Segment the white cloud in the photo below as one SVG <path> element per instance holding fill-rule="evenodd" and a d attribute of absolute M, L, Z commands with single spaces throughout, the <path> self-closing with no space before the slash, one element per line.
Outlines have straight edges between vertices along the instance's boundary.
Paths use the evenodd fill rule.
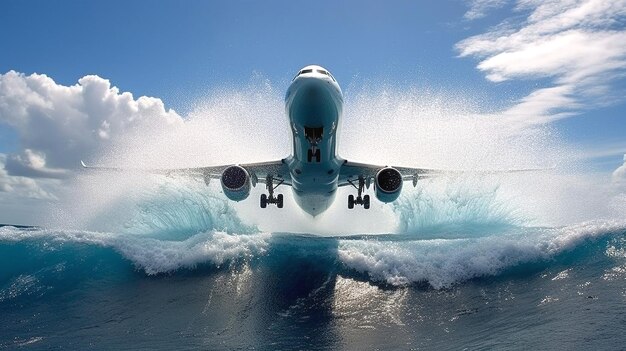
<path fill-rule="evenodd" d="M 8 126 L 17 135 L 20 149 L 10 154 L 0 154 L 0 222 L 33 224 L 41 221 L 41 213 L 49 210 L 49 206 L 58 202 L 58 197 L 67 182 L 61 179 L 67 178 L 73 169 L 78 168 L 80 160 L 96 157 L 104 149 L 140 133 L 146 139 L 162 130 L 167 130 L 183 124 L 181 117 L 172 110 L 166 110 L 161 99 L 146 97 L 133 98 L 131 93 L 121 93 L 106 80 L 96 76 L 87 76 L 80 79 L 76 85 L 64 86 L 56 83 L 49 77 L 37 74 L 27 75 L 12 71 L 0 75 L 0 125 Z"/>
<path fill-rule="evenodd" d="M 48 191 L 43 189 L 35 180 L 27 177 L 19 176 L 10 176 L 4 168 L 7 158 L 6 154 L 0 154 L 0 200 L 7 199 L 11 197 L 29 198 L 33 199 L 48 200 L 57 200 L 56 196 Z"/>
<path fill-rule="evenodd" d="M 583 153 L 582 151 L 579 156 L 582 159 L 592 159 L 608 157 L 620 155 L 624 154 L 626 151 L 626 141 L 615 141 L 611 142 L 606 142 L 606 143 L 594 146 L 586 146 Z"/>
<path fill-rule="evenodd" d="M 19 142 L 22 149 L 7 156 L 3 168 L 11 175 L 38 178 L 61 178 L 70 170 L 78 167 L 80 159 L 88 158 L 104 146 L 109 145 L 119 138 L 125 138 L 138 131 L 166 129 L 182 124 L 182 118 L 172 110 L 166 110 L 163 103 L 160 99 L 142 96 L 135 100 L 129 92 L 120 93 L 116 87 L 111 87 L 110 82 L 97 76 L 86 76 L 80 79 L 76 85 L 68 86 L 57 84 L 46 75 L 34 74 L 28 76 L 13 71 L 0 75 L 0 123 L 4 123 L 15 130 L 19 137 Z"/>
<path fill-rule="evenodd" d="M 4 168 L 9 174 L 26 176 L 33 178 L 64 178 L 69 174 L 65 169 L 54 169 L 46 167 L 46 155 L 41 152 L 34 151 L 30 149 L 24 149 L 22 153 L 9 155 L 4 165 Z"/>
<path fill-rule="evenodd" d="M 504 114 L 512 120 L 525 124 L 546 123 L 572 115 L 572 111 L 581 107 L 580 100 L 604 103 L 612 98 L 605 95 L 612 80 L 626 69 L 626 31 L 619 27 L 626 15 L 626 0 L 546 0 L 518 0 L 515 11 L 528 14 L 525 20 L 516 22 L 514 17 L 485 33 L 465 39 L 456 45 L 461 57 L 473 56 L 480 59 L 477 68 L 485 73 L 486 78 L 494 82 L 500 82 L 513 79 L 550 78 L 553 86 L 536 90 L 524 98 Z"/>
<path fill-rule="evenodd" d="M 473 0 L 469 2 L 470 7 L 469 10 L 465 13 L 464 17 L 469 20 L 473 20 L 485 17 L 487 12 L 491 10 L 499 8 L 505 5 L 509 1 L 505 0 Z"/>

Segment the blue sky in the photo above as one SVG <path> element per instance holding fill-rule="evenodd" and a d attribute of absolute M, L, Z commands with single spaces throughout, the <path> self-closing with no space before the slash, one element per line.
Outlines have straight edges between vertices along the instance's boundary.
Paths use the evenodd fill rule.
<path fill-rule="evenodd" d="M 240 84 L 249 80 L 253 72 L 259 72 L 276 81 L 288 81 L 299 67 L 313 62 L 328 66 L 342 82 L 348 82 L 356 75 L 364 79 L 383 78 L 405 84 L 415 84 L 426 80 L 438 86 L 467 89 L 485 89 L 497 93 L 497 87 L 484 81 L 484 75 L 475 70 L 475 60 L 458 59 L 454 45 L 462 39 L 480 32 L 480 27 L 497 22 L 484 20 L 478 25 L 462 19 L 467 6 L 458 1 L 430 2 L 398 2 L 391 5 L 373 2 L 322 2 L 309 6 L 295 2 L 277 2 L 265 3 L 250 1 L 215 2 L 189 1 L 182 5 L 176 2 L 117 2 L 95 3 L 78 1 L 61 3 L 12 1 L 3 3 L 2 26 L 10 30 L 1 31 L 0 38 L 9 48 L 0 58 L 0 67 L 26 73 L 45 73 L 60 84 L 71 85 L 84 75 L 95 74 L 111 80 L 115 85 L 135 94 L 160 97 L 175 108 L 180 109 L 176 96 L 197 93 L 226 84 Z"/>
<path fill-rule="evenodd" d="M 48 74 L 61 84 L 72 84 L 85 74 L 97 74 L 113 81 L 115 85 L 139 95 L 157 96 L 175 105 L 175 94 L 189 94 L 225 84 L 240 84 L 248 80 L 253 72 L 260 72 L 273 80 L 287 80 L 303 65 L 314 62 L 330 66 L 340 80 L 346 82 L 353 76 L 399 78 L 410 72 L 416 76 L 405 80 L 409 83 L 421 80 L 420 74 L 441 84 L 452 84 L 460 78 L 466 84 L 482 84 L 482 75 L 474 71 L 472 60 L 458 60 L 453 45 L 474 31 L 464 29 L 460 21 L 467 7 L 458 2 L 424 3 L 400 2 L 393 5 L 357 2 L 320 2 L 310 6 L 296 2 L 259 2 L 249 1 L 215 2 L 199 1 L 154 3 L 145 1 L 92 3 L 79 1 L 58 3 L 13 1 L 3 3 L 2 20 L 3 31 L 0 37 L 9 48 L 0 59 L 0 67 L 26 73 L 36 72 Z"/>
<path fill-rule="evenodd" d="M 496 110 L 520 124 L 551 124 L 571 144 L 579 146 L 587 156 L 583 162 L 601 171 L 610 172 L 620 165 L 626 148 L 625 84 L 623 78 L 626 49 L 624 37 L 624 4 L 620 1 L 556 1 L 544 3 L 535 0 L 404 1 L 382 2 L 365 1 L 271 2 L 245 1 L 8 1 L 0 2 L 0 75 L 14 70 L 26 77 L 34 73 L 45 74 L 61 86 L 74 86 L 83 76 L 94 75 L 107 79 L 122 92 L 131 92 L 135 99 L 144 95 L 162 99 L 166 109 L 173 108 L 184 118 L 195 98 L 209 91 L 248 84 L 256 73 L 271 81 L 276 88 L 284 90 L 297 70 L 308 63 L 320 64 L 330 69 L 344 87 L 379 80 L 397 87 L 428 86 L 479 101 L 481 112 L 489 113 Z M 45 178 L 64 167 L 62 162 L 55 162 L 43 145 L 28 138 L 8 108 L 0 113 L 0 152 L 6 158 L 32 168 L 39 161 Z M 7 166 L 7 176 L 29 176 Z M 520 116 L 519 111 L 529 111 L 537 116 Z M 570 111 L 566 118 L 557 114 Z M 537 99 L 539 92 L 547 97 Z"/>
<path fill-rule="evenodd" d="M 0 56 L 0 73 L 12 70 L 28 74 L 36 72 L 51 76 L 58 84 L 71 85 L 86 74 L 96 74 L 107 79 L 124 91 L 162 98 L 167 106 L 184 113 L 188 106 L 188 98 L 223 85 L 239 85 L 248 81 L 255 71 L 275 82 L 287 82 L 298 68 L 309 63 L 327 65 L 344 85 L 356 79 L 383 79 L 401 85 L 431 84 L 442 89 L 472 92 L 495 103 L 522 97 L 542 81 L 523 78 L 496 84 L 485 79 L 485 74 L 476 69 L 477 60 L 471 57 L 459 58 L 455 44 L 466 38 L 482 33 L 505 20 L 524 15 L 525 11 L 512 12 L 516 2 L 505 3 L 472 21 L 464 17 L 472 3 L 456 0 L 433 2 L 419 1 L 373 2 L 351 1 L 342 2 L 324 1 L 313 4 L 286 2 L 227 1 L 221 2 L 199 1 L 174 2 L 126 1 L 90 2 L 78 1 L 49 2 L 37 1 L 6 1 L 0 4 L 0 37 L 4 47 Z M 572 119 L 572 123 L 561 123 L 568 136 L 592 144 L 603 139 L 616 141 L 623 137 L 626 125 L 618 114 L 624 109 L 622 102 L 617 107 L 585 111 L 586 118 Z M 3 137 L 0 150 L 10 149 L 14 139 Z M 587 122 L 592 123 L 596 132 L 588 135 Z"/>

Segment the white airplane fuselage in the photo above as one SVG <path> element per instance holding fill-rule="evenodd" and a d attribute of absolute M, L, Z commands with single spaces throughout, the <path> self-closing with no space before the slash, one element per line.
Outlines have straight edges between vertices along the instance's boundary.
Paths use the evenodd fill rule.
<path fill-rule="evenodd" d="M 343 97 L 340 87 L 332 75 L 325 69 L 319 66 L 308 66 L 301 69 L 288 88 L 285 99 L 286 112 L 288 116 L 292 137 L 293 144 L 292 155 L 286 159 L 290 173 L 294 198 L 298 205 L 310 215 L 315 216 L 325 211 L 333 202 L 337 192 L 339 171 L 344 160 L 338 157 L 336 150 L 337 144 L 337 137 L 343 106 Z"/>

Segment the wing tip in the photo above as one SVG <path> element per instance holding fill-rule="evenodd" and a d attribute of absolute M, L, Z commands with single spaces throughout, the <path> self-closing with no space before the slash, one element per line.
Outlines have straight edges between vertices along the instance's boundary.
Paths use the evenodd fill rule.
<path fill-rule="evenodd" d="M 83 168 L 88 168 L 88 167 L 84 162 L 83 160 L 80 160 L 80 163 Z"/>

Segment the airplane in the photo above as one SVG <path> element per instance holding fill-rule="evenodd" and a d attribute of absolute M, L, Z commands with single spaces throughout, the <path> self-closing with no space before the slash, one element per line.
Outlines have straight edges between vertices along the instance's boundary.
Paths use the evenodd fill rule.
<path fill-rule="evenodd" d="M 338 188 L 352 186 L 356 191 L 356 195 L 348 194 L 347 205 L 350 210 L 359 205 L 368 210 L 371 204 L 370 196 L 364 193 L 373 183 L 375 196 L 378 201 L 385 203 L 393 202 L 399 197 L 405 181 L 411 181 L 415 188 L 419 179 L 428 178 L 450 172 L 445 170 L 391 166 L 384 166 L 353 162 L 342 158 L 337 153 L 337 134 L 341 119 L 344 101 L 342 91 L 336 79 L 327 69 L 317 65 L 309 65 L 299 70 L 288 88 L 285 98 L 285 107 L 293 142 L 291 155 L 279 160 L 258 163 L 225 165 L 191 168 L 145 170 L 150 172 L 167 174 L 178 173 L 202 176 L 207 186 L 211 179 L 219 179 L 224 195 L 232 201 L 241 201 L 248 198 L 252 187 L 260 183 L 265 185 L 267 192 L 260 196 L 260 207 L 265 208 L 269 205 L 275 205 L 279 208 L 283 208 L 284 201 L 283 194 L 276 194 L 276 189 L 280 186 L 291 186 L 295 201 L 302 210 L 314 217 L 326 211 L 335 200 Z M 81 165 L 85 168 L 91 169 L 124 171 L 118 168 L 88 166 L 81 160 Z M 504 172 L 529 171 L 527 170 L 513 170 Z"/>

